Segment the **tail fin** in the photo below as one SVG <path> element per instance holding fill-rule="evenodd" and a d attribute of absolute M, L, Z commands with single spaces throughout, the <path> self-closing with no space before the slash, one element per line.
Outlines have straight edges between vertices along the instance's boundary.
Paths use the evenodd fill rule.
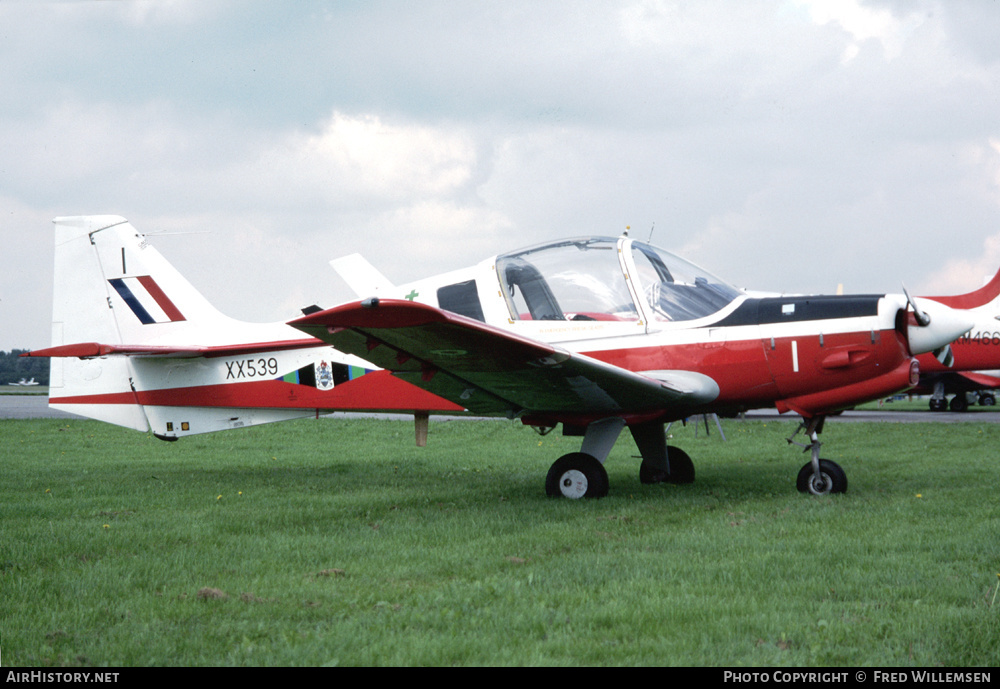
<path fill-rule="evenodd" d="M 999 271 L 979 289 L 962 295 L 928 297 L 932 300 L 953 308 L 967 310 L 975 309 L 987 306 L 1000 307 L 1000 269 Z"/>
<path fill-rule="evenodd" d="M 188 341 L 198 323 L 227 321 L 122 216 L 56 217 L 52 341 L 53 347 L 86 343 L 113 345 L 144 343 L 170 344 Z M 51 359 L 50 403 L 53 407 L 139 430 L 149 430 L 148 419 L 136 398 L 132 364 L 127 357 L 87 359 L 56 357 Z M 73 398 L 73 404 L 60 405 L 59 400 Z M 94 404 L 85 403 L 92 396 Z"/>
<path fill-rule="evenodd" d="M 197 345 L 205 348 L 241 340 L 263 342 L 273 333 L 270 326 L 239 322 L 220 313 L 124 218 L 111 215 L 56 218 L 52 340 L 53 348 L 79 349 L 83 343 L 95 351 L 113 349 L 117 346 L 163 348 Z M 126 356 L 91 356 L 78 358 L 64 355 L 51 358 L 50 406 L 70 412 L 143 431 L 151 426 L 137 395 L 136 361 Z M 281 324 L 280 334 L 286 334 L 291 330 Z"/>
<path fill-rule="evenodd" d="M 117 344 L 147 342 L 171 343 L 191 340 L 189 334 L 197 329 L 201 337 L 204 324 L 231 320 L 218 311 L 124 218 L 117 216 L 83 216 L 55 218 L 55 254 L 54 321 L 61 324 L 67 342 L 97 341 Z"/>

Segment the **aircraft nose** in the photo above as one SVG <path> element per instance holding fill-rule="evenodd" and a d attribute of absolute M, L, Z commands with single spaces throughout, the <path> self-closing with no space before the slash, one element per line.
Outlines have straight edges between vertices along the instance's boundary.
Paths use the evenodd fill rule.
<path fill-rule="evenodd" d="M 952 308 L 929 299 L 917 298 L 912 300 L 914 308 L 930 319 L 924 326 L 915 321 L 908 324 L 907 336 L 911 352 L 915 355 L 935 351 L 951 343 L 974 326 L 975 321 L 968 311 Z"/>

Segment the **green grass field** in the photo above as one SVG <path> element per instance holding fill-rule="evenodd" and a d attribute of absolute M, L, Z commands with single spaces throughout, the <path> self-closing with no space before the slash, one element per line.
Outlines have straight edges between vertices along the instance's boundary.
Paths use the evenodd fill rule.
<path fill-rule="evenodd" d="M 5 666 L 577 665 L 782 666 L 1000 666 L 1000 510 L 996 493 L 998 427 L 990 424 L 928 424 L 826 423 L 824 455 L 841 463 L 849 475 L 849 493 L 821 499 L 798 494 L 793 479 L 807 457 L 784 442 L 796 425 L 787 421 L 722 421 L 728 440 L 675 424 L 673 441 L 694 457 L 698 480 L 685 486 L 639 484 L 635 446 L 626 432 L 608 461 L 612 495 L 596 502 L 545 498 L 543 476 L 557 455 L 579 449 L 579 439 L 536 435 L 515 422 L 432 422 L 428 447 L 414 447 L 412 424 L 400 421 L 339 419 L 285 423 L 164 443 L 142 434 L 88 421 L 1 421 L 0 648 Z"/>

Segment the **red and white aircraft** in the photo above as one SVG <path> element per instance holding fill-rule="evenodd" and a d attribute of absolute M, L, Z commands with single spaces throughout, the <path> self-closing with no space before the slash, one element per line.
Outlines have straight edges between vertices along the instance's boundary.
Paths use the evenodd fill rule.
<path fill-rule="evenodd" d="M 49 398 L 51 406 L 169 439 L 338 410 L 414 412 L 420 443 L 430 412 L 507 416 L 544 430 L 563 423 L 564 433 L 583 436 L 581 452 L 561 457 L 550 469 L 545 487 L 551 496 L 600 497 L 609 490 L 603 463 L 622 430 L 628 426 L 642 454 L 640 477 L 643 482 L 693 481 L 693 463 L 681 449 L 666 446 L 664 423 L 703 413 L 731 413 L 764 406 L 797 413 L 805 418 L 812 458 L 799 472 L 798 489 L 819 494 L 846 490 L 846 474 L 834 463 L 819 457 L 819 434 L 825 414 L 910 387 L 918 381 L 915 355 L 939 350 L 971 327 L 972 321 L 961 308 L 902 295 L 754 297 L 667 252 L 625 237 L 572 239 L 493 257 L 474 267 L 396 288 L 357 255 L 333 263 L 366 300 L 326 310 L 312 309 L 291 323 L 255 324 L 228 319 L 212 307 L 123 217 L 88 216 L 56 219 L 53 346 L 30 355 L 53 357 Z"/>
<path fill-rule="evenodd" d="M 332 262 L 364 300 L 308 315 L 290 322 L 294 327 L 393 372 L 399 378 L 477 414 L 507 416 L 544 430 L 563 423 L 564 433 L 583 436 L 581 451 L 557 459 L 547 475 L 546 490 L 551 496 L 600 497 L 609 491 L 604 462 L 622 430 L 628 426 L 642 455 L 640 478 L 644 483 L 693 481 L 693 463 L 681 449 L 666 446 L 664 424 L 701 413 L 729 414 L 768 406 L 802 415 L 813 458 L 799 472 L 797 488 L 817 494 L 846 491 L 846 474 L 834 463 L 819 457 L 819 436 L 826 414 L 912 387 L 920 371 L 915 355 L 942 350 L 973 323 L 964 311 L 933 301 L 900 295 L 754 297 L 667 252 L 624 236 L 568 239 L 492 257 L 471 268 L 395 288 L 358 255 Z"/>
<path fill-rule="evenodd" d="M 967 310 L 974 321 L 970 329 L 950 345 L 950 358 L 943 362 L 932 356 L 924 355 L 918 357 L 921 373 L 919 385 L 912 391 L 931 394 L 929 405 L 932 411 L 945 411 L 949 406 L 946 395 L 954 394 L 950 407 L 952 411 L 966 411 L 968 407 L 966 393 L 980 391 L 980 400 L 995 403 L 995 395 L 983 392 L 1000 388 L 1000 286 L 1000 270 L 996 275 L 978 290 L 965 295 L 946 297 L 928 297 L 934 301 L 955 309 Z"/>

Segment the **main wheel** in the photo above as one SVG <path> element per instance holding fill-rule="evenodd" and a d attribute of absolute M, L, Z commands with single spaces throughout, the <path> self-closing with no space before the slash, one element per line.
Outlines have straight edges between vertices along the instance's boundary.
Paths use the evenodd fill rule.
<path fill-rule="evenodd" d="M 952 412 L 964 412 L 968 411 L 968 401 L 965 392 L 960 392 L 953 397 L 950 403 L 949 407 Z"/>
<path fill-rule="evenodd" d="M 801 469 L 797 478 L 797 489 L 801 492 L 807 492 L 817 496 L 847 492 L 847 479 L 846 474 L 838 464 L 829 460 L 820 459 L 820 477 L 816 476 L 811 462 L 806 463 Z"/>
<path fill-rule="evenodd" d="M 651 463 L 644 460 L 640 466 L 640 482 L 644 484 L 653 484 L 665 482 L 676 484 L 684 484 L 693 482 L 695 477 L 694 465 L 689 455 L 679 448 L 669 447 L 667 451 L 670 472 L 668 473 Z"/>
<path fill-rule="evenodd" d="M 695 479 L 695 471 L 693 463 L 689 455 L 684 451 L 679 448 L 670 446 L 667 453 L 670 469 L 670 473 L 667 481 L 674 484 L 683 484 L 692 483 Z"/>
<path fill-rule="evenodd" d="M 664 471 L 659 467 L 643 459 L 640 465 L 639 476 L 641 484 L 656 484 L 668 481 L 669 477 L 668 473 Z"/>
<path fill-rule="evenodd" d="M 580 452 L 565 455 L 554 462 L 546 477 L 546 494 L 551 497 L 566 497 L 571 499 L 590 498 L 600 498 L 606 496 L 609 490 L 609 483 L 606 470 L 598 460 L 589 454 Z"/>

